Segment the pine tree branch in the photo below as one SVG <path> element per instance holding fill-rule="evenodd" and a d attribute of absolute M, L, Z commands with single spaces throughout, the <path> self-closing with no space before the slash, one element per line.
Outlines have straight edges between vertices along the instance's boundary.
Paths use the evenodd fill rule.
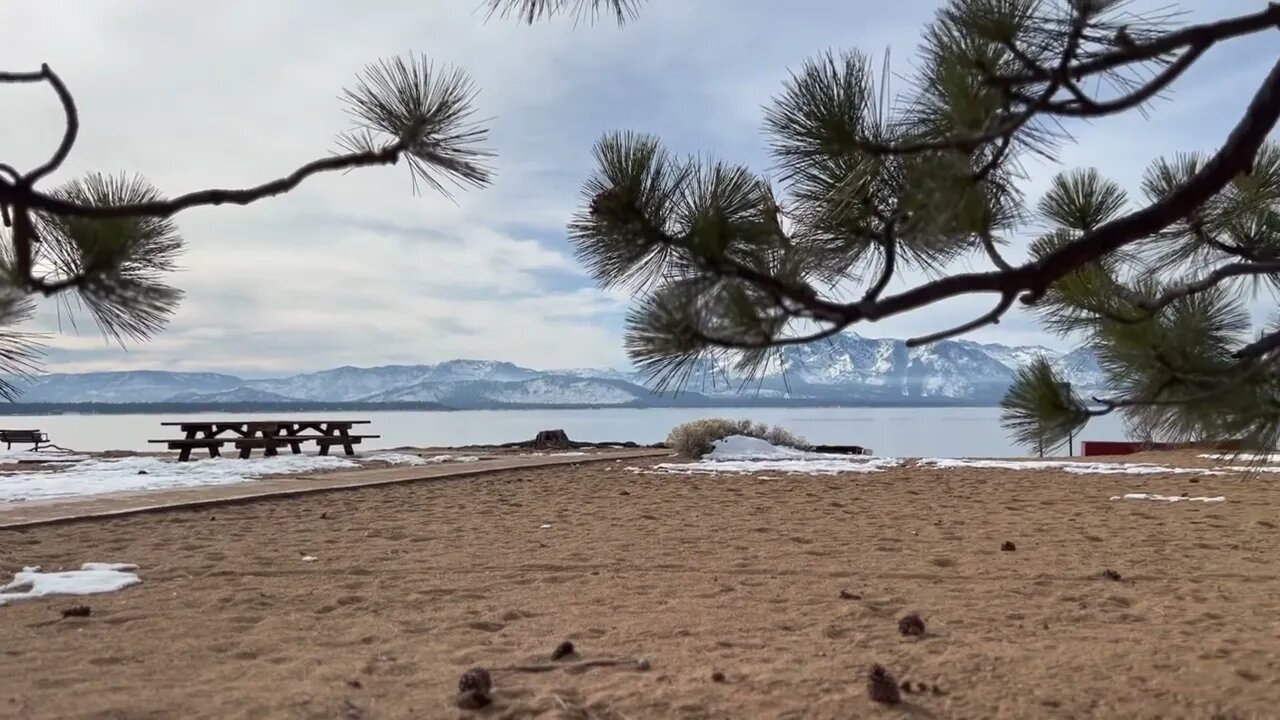
<path fill-rule="evenodd" d="M 53 214 L 101 219 L 142 216 L 167 217 L 197 206 L 215 206 L 227 204 L 246 205 L 293 190 L 305 180 L 317 174 L 371 166 L 396 164 L 405 148 L 405 143 L 401 141 L 377 150 L 342 154 L 313 161 L 302 166 L 286 176 L 253 187 L 237 189 L 210 189 L 193 192 L 167 199 L 135 204 L 108 206 L 96 206 L 64 200 L 0 178 L 0 202 L 42 210 Z"/>
<path fill-rule="evenodd" d="M 1162 398 L 1158 397 L 1185 376 L 1159 355 L 1162 364 L 1171 374 L 1160 386 L 1147 397 L 1139 398 L 1101 398 L 1093 395 L 1090 399 L 1103 407 L 1095 409 L 1083 409 L 1092 417 L 1100 417 L 1120 409 L 1146 407 L 1171 407 L 1215 401 L 1222 393 L 1221 386 L 1211 388 L 1202 392 L 1178 398 Z M 1242 371 L 1236 376 L 1215 376 L 1207 379 L 1211 381 L 1226 384 L 1236 384 L 1256 379 L 1259 375 L 1272 369 L 1280 361 L 1280 357 L 1274 357 L 1262 362 L 1253 362 L 1254 358 L 1244 358 L 1239 367 Z"/>
<path fill-rule="evenodd" d="M 874 303 L 888 286 L 896 269 L 897 245 L 897 240 L 893 225 L 890 223 L 886 224 L 882 240 L 883 254 L 883 266 L 879 277 L 875 284 L 867 290 L 862 299 L 863 303 Z"/>
<path fill-rule="evenodd" d="M 1223 146 L 1180 186 L 1166 196 L 1142 209 L 1107 223 L 1046 255 L 1037 262 L 1022 266 L 1029 276 L 1027 285 L 1032 297 L 1023 299 L 1034 303 L 1050 283 L 1087 264 L 1138 240 L 1153 236 L 1206 203 L 1236 177 L 1250 170 L 1255 157 L 1280 118 L 1280 62 L 1277 62 L 1254 95 L 1244 114 L 1228 136 Z"/>
<path fill-rule="evenodd" d="M 796 345 L 804 345 L 827 339 L 839 334 L 843 330 L 843 326 L 831 326 L 820 331 L 805 335 L 756 341 L 736 339 L 729 339 L 708 335 L 700 331 L 693 332 L 694 336 L 701 342 L 705 344 L 727 349 L 746 350 L 757 350 Z"/>
<path fill-rule="evenodd" d="M 994 239 L 990 233 L 984 232 L 979 234 L 979 238 L 986 253 L 991 261 L 999 270 L 1007 272 L 1013 270 L 1013 266 L 1002 256 L 996 247 Z"/>
<path fill-rule="evenodd" d="M 1161 35 L 1153 39 L 1128 45 L 1074 65 L 1065 70 L 1069 80 L 1078 81 L 1131 64 L 1156 59 L 1188 47 L 1204 50 L 1220 42 L 1274 29 L 1280 25 L 1280 2 L 1271 1 L 1264 10 L 1251 14 L 1188 27 Z M 1034 72 L 1004 76 L 999 81 L 1010 86 L 1027 85 L 1042 80 L 1043 76 Z"/>
<path fill-rule="evenodd" d="M 1183 284 L 1169 290 L 1151 302 L 1138 302 L 1138 306 L 1150 317 L 1180 299 L 1208 291 L 1227 279 L 1238 277 L 1275 274 L 1280 272 L 1280 261 L 1270 261 L 1267 262 L 1231 263 L 1219 267 L 1201 279 Z"/>
<path fill-rule="evenodd" d="M 1105 101 L 1097 101 L 1090 98 L 1072 82 L 1067 83 L 1068 87 L 1077 88 L 1073 93 L 1076 99 L 1057 103 L 1050 103 L 1043 108 L 1042 113 L 1060 116 L 1080 118 L 1093 118 L 1122 112 L 1136 108 L 1152 100 L 1176 80 L 1198 60 L 1208 48 L 1204 46 L 1193 46 L 1185 51 L 1178 59 L 1154 78 L 1136 90 L 1120 97 Z"/>
<path fill-rule="evenodd" d="M 1040 258 L 1009 270 L 951 275 L 869 303 L 856 303 L 823 307 L 824 313 L 837 312 L 842 328 L 863 320 L 874 321 L 920 308 L 957 296 L 978 293 L 1001 293 L 1002 299 L 993 311 L 959 329 L 965 331 L 995 321 L 1010 308 L 1003 296 L 1025 292 L 1021 299 L 1024 304 L 1035 304 L 1053 282 L 1125 246 L 1155 235 L 1208 201 L 1238 175 L 1248 170 L 1255 156 L 1280 118 L 1280 62 L 1277 62 L 1255 94 L 1244 115 L 1229 135 L 1223 146 L 1177 189 L 1142 209 L 1108 222 Z M 917 339 L 923 343 L 934 336 Z M 957 333 L 953 330 L 943 334 L 949 336 Z"/>
<path fill-rule="evenodd" d="M 985 326 L 998 324 L 1003 316 L 1012 306 L 1016 297 L 1016 292 L 1005 292 L 992 310 L 980 317 L 955 327 L 927 335 L 910 338 L 904 344 L 909 348 L 921 346 L 962 335 Z"/>
<path fill-rule="evenodd" d="M 1265 334 L 1258 340 L 1243 347 L 1233 354 L 1234 359 L 1249 360 L 1265 356 L 1280 349 L 1280 330 Z"/>
<path fill-rule="evenodd" d="M 68 156 L 77 139 L 79 127 L 78 112 L 73 97 L 59 76 L 46 64 L 42 64 L 40 74 L 53 88 L 64 111 L 65 119 L 64 134 L 59 146 L 51 158 L 40 166 L 23 176 L 24 181 L 29 187 L 59 168 Z"/>
<path fill-rule="evenodd" d="M 1082 118 L 1101 117 L 1133 109 L 1151 100 L 1176 80 L 1210 48 L 1219 42 L 1280 27 L 1280 2 L 1271 2 L 1266 10 L 1250 15 L 1190 27 L 1163 35 L 1147 42 L 1133 44 L 1086 61 L 1075 62 L 1080 42 L 1087 27 L 1086 16 L 1077 14 L 1056 67 L 1044 68 L 1010 42 L 1001 44 L 1029 69 L 1024 73 L 1008 75 L 988 74 L 987 83 L 1002 88 L 1024 106 L 1020 110 L 983 131 L 945 138 L 896 144 L 860 143 L 860 148 L 868 153 L 901 155 L 948 150 L 964 151 L 1001 139 L 1007 141 L 1033 118 L 1039 116 L 1060 116 Z M 1184 49 L 1179 59 L 1141 87 L 1119 98 L 1103 101 L 1092 100 L 1076 85 L 1080 80 L 1130 64 L 1159 58 Z M 1016 88 L 1045 82 L 1045 87 L 1034 95 L 1019 92 Z M 1075 99 L 1055 102 L 1053 98 L 1063 89 L 1068 90 Z"/>
<path fill-rule="evenodd" d="M 544 18 L 549 18 L 571 10 L 580 21 L 584 17 L 596 18 L 605 10 L 611 11 L 616 17 L 618 24 L 622 25 L 635 18 L 642 0 L 485 0 L 489 7 L 488 18 L 496 14 L 502 16 L 515 15 L 523 22 L 530 25 Z"/>

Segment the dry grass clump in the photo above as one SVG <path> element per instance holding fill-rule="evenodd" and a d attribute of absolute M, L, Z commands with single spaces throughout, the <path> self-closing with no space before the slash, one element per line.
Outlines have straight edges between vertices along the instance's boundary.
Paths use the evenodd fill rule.
<path fill-rule="evenodd" d="M 806 450 L 813 448 L 806 440 L 780 427 L 773 427 L 746 419 L 734 420 L 719 418 L 706 418 L 682 424 L 672 429 L 667 437 L 666 444 L 685 457 L 698 458 L 712 451 L 714 442 L 730 436 L 739 435 L 761 439 L 774 445 Z"/>

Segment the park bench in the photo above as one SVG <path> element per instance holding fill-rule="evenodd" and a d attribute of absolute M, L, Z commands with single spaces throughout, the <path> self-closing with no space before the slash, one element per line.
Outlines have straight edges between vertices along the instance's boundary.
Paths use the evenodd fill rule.
<path fill-rule="evenodd" d="M 328 455 L 332 446 L 341 446 L 348 456 L 354 455 L 354 446 L 366 439 L 377 439 L 379 435 L 358 435 L 350 433 L 353 426 L 370 422 L 345 420 L 287 420 L 283 421 L 225 421 L 167 422 L 160 425 L 178 427 L 185 433 L 183 438 L 149 440 L 150 443 L 166 444 L 168 449 L 179 451 L 178 461 L 188 461 L 194 449 L 206 449 L 211 457 L 220 457 L 222 448 L 227 445 L 233 446 L 241 459 L 249 458 L 253 449 L 263 449 L 263 456 L 276 456 L 280 447 L 288 446 L 295 455 L 301 453 L 304 443 L 315 442 L 321 455 Z"/>
<path fill-rule="evenodd" d="M 32 444 L 35 450 L 39 450 L 42 443 L 47 444 L 49 439 L 47 434 L 37 430 L 0 430 L 0 442 L 4 442 L 7 449 L 12 449 L 13 443 L 26 444 Z"/>

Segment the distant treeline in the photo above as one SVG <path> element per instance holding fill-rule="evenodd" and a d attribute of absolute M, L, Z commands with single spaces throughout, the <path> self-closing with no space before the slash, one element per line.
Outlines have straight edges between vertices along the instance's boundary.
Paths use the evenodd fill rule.
<path fill-rule="evenodd" d="M 471 407 L 450 407 L 430 402 L 244 402 L 198 403 L 165 402 L 133 403 L 0 403 L 0 416 L 75 414 L 131 415 L 171 415 L 221 412 L 243 414 L 323 412 L 451 411 L 466 410 L 531 410 L 685 408 L 796 408 L 863 407 L 867 408 L 914 407 L 990 407 L 998 403 L 969 400 L 905 398 L 875 400 L 756 398 L 695 398 L 654 396 L 650 401 L 616 405 L 497 404 Z"/>

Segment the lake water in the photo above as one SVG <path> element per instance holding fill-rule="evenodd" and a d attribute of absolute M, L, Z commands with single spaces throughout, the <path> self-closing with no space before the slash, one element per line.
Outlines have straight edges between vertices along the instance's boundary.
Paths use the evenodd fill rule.
<path fill-rule="evenodd" d="M 583 441 L 632 441 L 645 444 L 663 441 L 671 427 L 691 420 L 708 417 L 746 418 L 783 427 L 817 444 L 839 444 L 868 446 L 878 455 L 908 457 L 1021 456 L 1031 453 L 1012 444 L 999 424 L 999 407 L 969 408 L 696 408 L 454 411 L 319 413 L 325 419 L 360 419 L 373 421 L 359 432 L 382 435 L 379 440 L 365 442 L 364 450 L 409 446 L 444 446 L 499 443 L 531 439 L 539 430 L 563 428 L 571 439 Z M 161 428 L 163 421 L 230 419 L 226 413 L 203 415 L 68 415 L 0 417 L 0 426 L 16 429 L 41 429 L 59 446 L 82 451 L 129 450 L 163 450 L 163 445 L 147 444 L 148 439 L 175 437 L 176 428 Z M 1081 435 L 1086 439 L 1120 439 L 1125 436 L 1118 416 L 1094 419 Z M 261 419 L 312 418 L 315 414 L 283 414 Z"/>

